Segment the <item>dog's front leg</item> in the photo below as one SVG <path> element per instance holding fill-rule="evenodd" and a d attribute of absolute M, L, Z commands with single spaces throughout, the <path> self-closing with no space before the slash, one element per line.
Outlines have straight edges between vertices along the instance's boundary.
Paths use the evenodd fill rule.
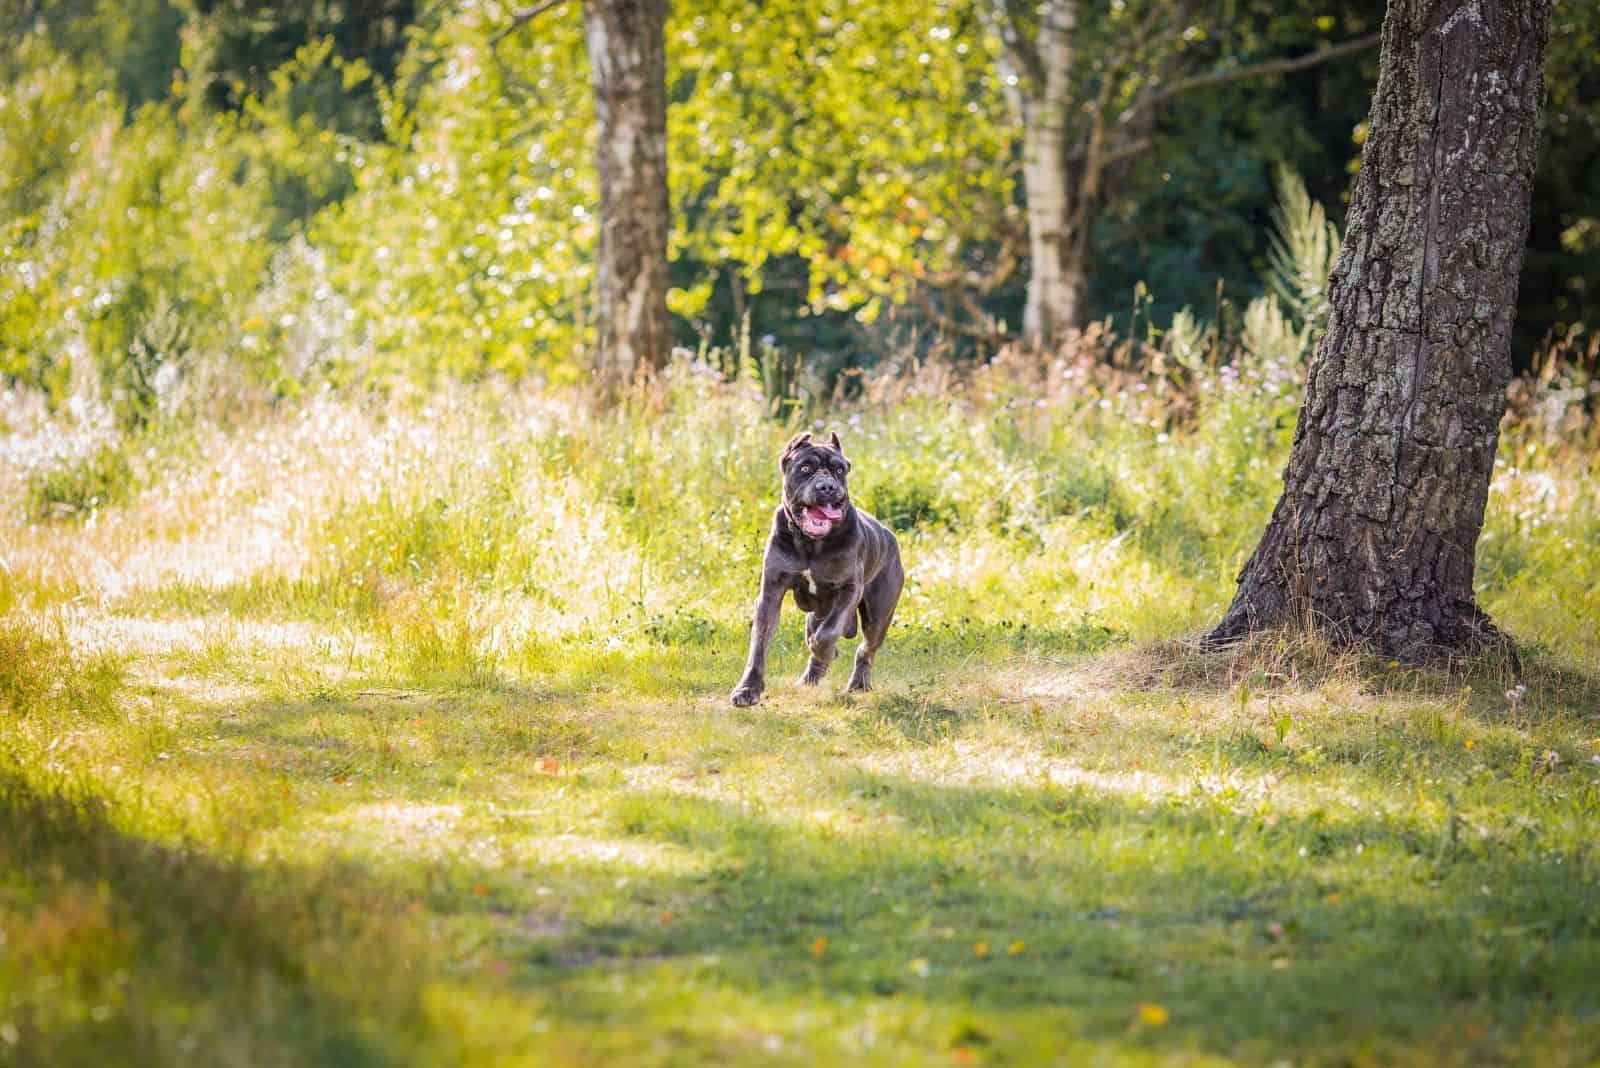
<path fill-rule="evenodd" d="M 800 680 L 802 684 L 815 685 L 824 677 L 837 654 L 837 645 L 857 607 L 861 594 L 860 584 L 852 584 L 841 589 L 835 594 L 828 614 L 808 637 L 808 643 L 812 656 L 807 668 Z"/>
<path fill-rule="evenodd" d="M 778 622 L 783 597 L 787 589 L 788 577 L 764 572 L 762 584 L 754 610 L 748 659 L 743 676 L 731 694 L 732 705 L 741 707 L 753 705 L 759 700 L 764 689 L 765 672 L 769 646 Z"/>

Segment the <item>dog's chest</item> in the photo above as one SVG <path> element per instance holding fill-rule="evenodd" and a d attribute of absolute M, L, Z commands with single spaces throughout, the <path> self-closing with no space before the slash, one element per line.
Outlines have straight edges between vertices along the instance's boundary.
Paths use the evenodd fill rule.
<path fill-rule="evenodd" d="M 801 573 L 806 583 L 807 589 L 812 596 L 818 595 L 818 587 L 814 575 L 810 569 L 807 569 Z"/>

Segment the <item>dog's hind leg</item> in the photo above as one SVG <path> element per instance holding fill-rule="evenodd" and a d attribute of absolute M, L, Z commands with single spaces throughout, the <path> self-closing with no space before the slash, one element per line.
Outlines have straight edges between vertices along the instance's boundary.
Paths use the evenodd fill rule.
<path fill-rule="evenodd" d="M 862 632 L 862 640 L 856 651 L 853 668 L 847 687 L 848 692 L 870 691 L 873 661 L 887 634 L 904 580 L 903 571 L 897 558 L 864 590 L 858 610 Z"/>

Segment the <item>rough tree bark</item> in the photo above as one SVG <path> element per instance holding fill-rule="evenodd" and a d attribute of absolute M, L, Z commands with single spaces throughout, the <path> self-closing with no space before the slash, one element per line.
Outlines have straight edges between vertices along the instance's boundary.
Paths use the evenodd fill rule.
<path fill-rule="evenodd" d="M 667 0 L 584 0 L 583 9 L 598 127 L 597 161 L 600 192 L 600 229 L 597 268 L 597 341 L 593 360 L 596 383 L 603 393 L 612 393 L 641 375 L 663 367 L 669 353 L 669 324 L 667 308 L 667 248 L 670 214 L 667 182 L 664 24 Z"/>
<path fill-rule="evenodd" d="M 1528 225 L 1551 0 L 1391 0 L 1383 26 L 1379 78 L 1342 250 L 1330 282 L 1330 325 L 1315 354 L 1280 498 L 1262 540 L 1242 571 L 1233 605 L 1209 639 L 1215 645 L 1265 627 L 1306 622 L 1336 638 L 1416 661 L 1504 642 L 1473 598 L 1474 561 L 1510 376 L 1510 333 Z"/>

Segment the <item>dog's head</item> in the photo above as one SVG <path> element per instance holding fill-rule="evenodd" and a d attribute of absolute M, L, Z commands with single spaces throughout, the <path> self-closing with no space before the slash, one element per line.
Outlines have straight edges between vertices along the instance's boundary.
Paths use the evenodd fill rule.
<path fill-rule="evenodd" d="M 850 467 L 836 433 L 825 443 L 815 442 L 808 431 L 788 442 L 780 460 L 784 503 L 789 515 L 807 537 L 818 539 L 824 538 L 846 519 L 850 505 L 847 486 L 847 477 Z"/>

